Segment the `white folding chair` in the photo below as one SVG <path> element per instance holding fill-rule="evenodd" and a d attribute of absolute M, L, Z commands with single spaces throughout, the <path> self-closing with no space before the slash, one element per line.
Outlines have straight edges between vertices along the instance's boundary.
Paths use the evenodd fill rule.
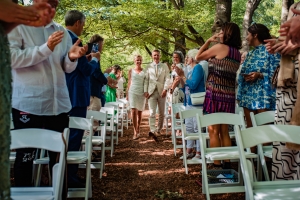
<path fill-rule="evenodd" d="M 118 144 L 118 138 L 119 133 L 120 131 L 122 137 L 123 135 L 123 120 L 119 118 L 120 114 L 119 105 L 122 103 L 118 102 L 109 102 L 105 104 L 105 107 L 114 107 L 114 108 L 116 112 L 113 117 L 113 118 L 110 119 L 110 122 L 114 124 L 116 131 L 116 144 Z"/>
<path fill-rule="evenodd" d="M 68 198 L 74 198 L 83 197 L 87 200 L 88 198 L 92 197 L 91 172 L 91 161 L 92 145 L 92 141 L 91 137 L 86 137 L 85 146 L 85 151 L 68 151 L 67 158 L 67 164 L 85 164 L 86 168 L 86 187 L 84 188 L 69 188 L 68 191 Z M 79 117 L 70 117 L 69 120 L 69 128 L 79 129 L 81 130 L 88 131 L 93 134 L 93 117 L 90 119 L 83 118 Z M 42 157 L 44 158 L 36 159 L 33 163 L 39 165 L 40 168 L 42 164 L 48 164 L 49 162 L 49 158 L 47 157 Z"/>
<path fill-rule="evenodd" d="M 181 130 L 181 125 L 183 122 L 184 121 L 180 119 L 176 119 L 176 114 L 185 109 L 183 103 L 179 103 L 175 104 L 171 104 L 171 134 L 173 146 L 174 152 L 175 157 L 177 153 L 176 150 L 180 148 L 183 148 L 183 145 L 181 144 L 177 144 L 177 139 L 181 139 L 182 136 L 176 136 L 176 132 L 177 130 Z"/>
<path fill-rule="evenodd" d="M 129 102 L 125 99 L 118 99 L 115 101 L 122 104 L 119 104 L 120 108 L 120 115 L 122 116 L 123 124 L 123 128 L 125 125 L 127 130 L 128 128 L 129 121 L 128 119 L 128 115 L 129 111 L 128 108 L 129 104 L 128 106 Z"/>
<path fill-rule="evenodd" d="M 226 193 L 239 192 L 244 192 L 245 188 L 242 185 L 242 181 L 240 169 L 238 176 L 238 182 L 230 183 L 213 184 L 209 184 L 208 179 L 207 163 L 213 162 L 215 160 L 229 160 L 239 162 L 239 155 L 237 146 L 225 147 L 221 147 L 207 148 L 206 142 L 207 138 L 207 134 L 200 134 L 199 136 L 201 153 L 202 169 L 202 192 L 206 194 L 206 198 L 210 200 L 210 194 Z M 240 114 L 224 113 L 217 113 L 202 115 L 197 114 L 197 121 L 198 129 L 212 125 L 219 124 L 237 125 L 242 127 L 242 129 L 245 129 L 245 124 L 244 117 L 240 111 Z M 251 153 L 250 149 L 247 149 L 247 158 L 257 158 L 257 154 Z M 213 172 L 211 169 L 210 173 Z"/>
<path fill-rule="evenodd" d="M 123 99 L 117 99 L 117 103 L 118 102 L 124 103 L 124 112 L 123 114 L 125 117 L 126 128 L 128 129 L 128 124 L 132 124 L 132 120 L 133 119 L 129 118 L 129 114 L 130 110 L 129 101 L 125 99 L 127 98 L 121 98 Z"/>
<path fill-rule="evenodd" d="M 115 131 L 116 133 L 114 126 L 115 128 L 114 123 L 111 123 L 108 119 L 106 122 L 106 132 L 111 132 L 111 134 L 110 135 L 106 135 L 106 140 L 110 140 L 110 146 L 106 146 L 105 149 L 106 150 L 110 150 L 111 152 L 111 157 L 113 156 L 114 150 L 114 139 L 116 139 L 116 136 L 114 136 Z M 107 113 L 107 118 L 113 118 L 115 109 L 114 107 L 101 107 L 100 112 Z M 101 130 L 101 127 L 100 127 L 96 130 L 99 131 Z"/>
<path fill-rule="evenodd" d="M 83 197 L 87 200 L 87 199 L 92 197 L 92 193 L 91 172 L 91 166 L 92 144 L 92 137 L 86 137 L 85 146 L 85 151 L 69 151 L 67 157 L 67 163 L 70 164 L 85 164 L 86 168 L 86 187 L 84 188 L 69 188 L 68 191 L 68 198 L 74 198 Z M 70 117 L 69 120 L 69 128 L 71 128 L 90 131 L 88 132 L 93 133 L 93 116 L 89 119 L 78 117 Z"/>
<path fill-rule="evenodd" d="M 188 160 L 187 158 L 186 145 L 186 141 L 189 140 L 199 140 L 199 136 L 201 132 L 201 128 L 198 127 L 198 133 L 187 133 L 186 129 L 186 125 L 183 123 L 181 123 L 182 137 L 181 135 L 183 147 L 183 162 L 185 169 L 186 174 L 188 174 L 188 169 L 187 165 L 190 164 L 201 164 L 201 159 L 193 160 Z M 180 118 L 182 121 L 187 119 L 190 118 L 195 117 L 198 115 L 196 114 L 201 115 L 203 114 L 203 110 L 201 109 L 195 109 L 191 110 L 182 110 L 178 113 L 180 113 Z"/>
<path fill-rule="evenodd" d="M 101 158 L 100 162 L 95 162 L 91 161 L 91 168 L 101 169 L 100 170 L 100 180 L 102 177 L 104 167 L 105 159 L 105 148 L 106 130 L 107 112 L 103 113 L 98 111 L 93 111 L 89 110 L 88 109 L 86 118 L 89 119 L 92 117 L 96 120 L 101 122 L 100 129 L 100 131 L 97 131 L 101 133 L 97 136 L 92 136 L 92 140 L 93 150 L 101 150 Z M 82 143 L 85 143 L 85 139 L 83 139 Z"/>
<path fill-rule="evenodd" d="M 165 103 L 165 107 L 164 120 L 164 125 L 166 128 L 166 137 L 168 133 L 168 125 L 169 121 L 173 120 L 172 119 L 171 113 L 170 115 L 169 112 L 169 107 L 171 107 L 172 103 L 166 101 Z"/>
<path fill-rule="evenodd" d="M 11 198 L 20 200 L 27 199 L 43 199 L 56 200 L 61 199 L 62 195 L 63 183 L 64 180 L 65 166 L 66 147 L 69 135 L 69 130 L 70 129 L 66 128 L 63 133 L 53 131 L 44 129 L 20 129 L 11 131 L 11 142 L 10 149 L 28 148 L 26 147 L 41 149 L 47 149 L 47 150 L 60 153 L 59 163 L 55 164 L 53 168 L 53 172 L 52 187 L 11 187 Z"/>
<path fill-rule="evenodd" d="M 257 162 L 258 173 L 259 181 L 261 178 L 261 167 L 264 174 L 265 180 L 268 181 L 270 180 L 264 156 L 271 158 L 272 158 L 272 151 L 273 145 L 263 146 L 260 144 L 258 145 L 257 146 L 257 152 L 259 156 L 259 162 Z M 271 123 L 274 123 L 275 117 L 275 111 L 267 111 L 254 115 L 253 111 L 252 113 L 251 111 L 250 115 L 253 127 L 259 126 Z"/>
<path fill-rule="evenodd" d="M 300 131 L 300 126 L 284 125 L 264 125 L 262 126 L 253 127 L 245 130 L 240 130 L 237 126 L 235 130 L 236 132 L 236 138 L 238 146 L 240 157 L 242 170 L 244 175 L 245 188 L 246 192 L 246 199 L 251 200 L 256 199 L 260 200 L 264 199 L 299 199 L 300 191 L 300 180 L 269 181 L 257 182 L 252 179 L 252 169 L 251 164 L 247 158 L 244 151 L 245 148 L 249 148 L 260 144 L 279 141 L 282 142 L 290 142 L 300 144 L 300 139 L 299 135 Z"/>

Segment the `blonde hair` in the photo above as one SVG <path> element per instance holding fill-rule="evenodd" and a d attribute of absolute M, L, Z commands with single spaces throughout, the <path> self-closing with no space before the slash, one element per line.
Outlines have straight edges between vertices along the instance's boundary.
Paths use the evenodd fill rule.
<path fill-rule="evenodd" d="M 142 56 L 140 54 L 136 54 L 135 56 L 134 54 L 134 60 L 136 60 L 139 56 L 142 60 Z"/>

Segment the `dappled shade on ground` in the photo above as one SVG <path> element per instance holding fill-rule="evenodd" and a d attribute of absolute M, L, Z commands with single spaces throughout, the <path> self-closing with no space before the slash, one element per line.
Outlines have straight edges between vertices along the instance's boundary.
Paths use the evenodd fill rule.
<path fill-rule="evenodd" d="M 148 110 L 143 112 L 143 119 L 141 129 L 141 138 L 138 140 L 132 140 L 133 134 L 133 127 L 130 125 L 128 131 L 125 127 L 124 136 L 119 138 L 119 143 L 116 147 L 114 156 L 110 157 L 107 150 L 105 168 L 103 178 L 99 180 L 99 170 L 92 170 L 93 192 L 93 199 L 112 200 L 158 199 L 169 192 L 169 196 L 181 196 L 184 200 L 205 199 L 205 195 L 202 194 L 202 188 L 194 182 L 199 178 L 199 173 L 201 169 L 201 165 L 189 165 L 189 175 L 185 174 L 182 162 L 179 158 L 181 154 L 179 150 L 176 158 L 174 155 L 172 142 L 170 136 L 170 131 L 166 137 L 163 131 L 162 136 L 157 144 L 153 139 L 148 137 Z M 211 195 L 211 199 L 245 199 L 244 193 L 233 193 L 231 194 L 225 194 Z M 181 195 L 177 195 L 177 192 Z"/>

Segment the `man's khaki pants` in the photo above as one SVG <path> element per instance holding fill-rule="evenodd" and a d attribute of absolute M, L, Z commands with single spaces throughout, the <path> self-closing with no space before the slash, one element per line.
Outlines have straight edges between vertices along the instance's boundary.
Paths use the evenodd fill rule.
<path fill-rule="evenodd" d="M 162 98 L 157 89 L 155 89 L 155 90 L 152 94 L 148 100 L 150 116 L 149 117 L 149 121 L 150 131 L 154 133 L 155 132 L 160 132 L 163 126 L 164 114 L 165 110 L 165 106 L 166 98 Z M 158 121 L 158 125 L 157 130 L 155 126 L 156 118 L 156 111 L 158 105 L 158 112 L 159 116 Z"/>

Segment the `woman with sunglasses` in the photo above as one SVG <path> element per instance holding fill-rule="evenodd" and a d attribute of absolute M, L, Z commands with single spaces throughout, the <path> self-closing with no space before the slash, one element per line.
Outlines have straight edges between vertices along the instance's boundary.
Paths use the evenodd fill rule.
<path fill-rule="evenodd" d="M 196 56 L 196 60 L 208 60 L 208 71 L 209 71 L 206 83 L 206 94 L 203 107 L 204 114 L 207 114 L 220 112 L 235 113 L 235 87 L 236 73 L 239 68 L 241 57 L 239 50 L 238 50 L 241 46 L 241 41 L 240 30 L 237 24 L 233 23 L 224 23 L 220 32 L 214 35 L 206 41 L 204 45 L 201 47 Z M 210 147 L 231 146 L 231 140 L 229 136 L 228 125 L 218 124 L 217 125 L 209 126 L 208 129 L 210 140 Z M 230 168 L 230 163 L 228 159 L 223 164 L 223 168 Z M 221 161 L 214 161 L 214 167 L 221 167 Z M 212 42 L 218 42 L 210 48 L 208 48 Z"/>
<path fill-rule="evenodd" d="M 275 54 L 273 55 L 268 52 L 264 44 L 265 44 L 264 40 L 272 38 L 267 27 L 262 24 L 255 24 L 255 23 L 248 28 L 248 34 L 246 39 L 250 47 L 254 47 L 254 49 L 249 52 L 243 64 L 242 63 L 241 71 L 238 78 L 238 88 L 237 101 L 239 102 L 239 106 L 244 108 L 245 118 L 246 116 L 247 127 L 252 127 L 250 116 L 250 112 L 253 112 L 255 114 L 263 112 L 270 110 L 275 110 L 276 100 L 276 96 L 275 89 L 272 85 L 271 80 L 275 70 L 279 64 L 280 60 L 280 54 Z M 255 148 L 252 148 L 252 151 L 255 152 Z"/>

